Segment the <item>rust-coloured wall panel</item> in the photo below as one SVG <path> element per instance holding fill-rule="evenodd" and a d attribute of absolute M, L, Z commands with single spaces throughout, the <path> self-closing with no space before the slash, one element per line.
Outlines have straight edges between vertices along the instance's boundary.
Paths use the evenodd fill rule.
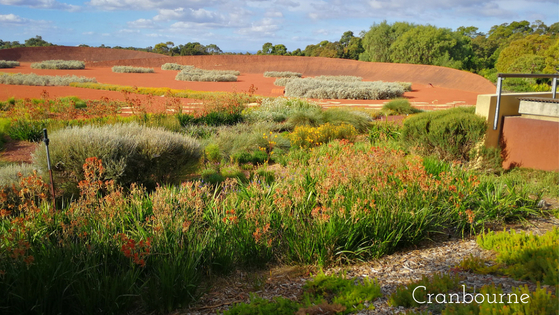
<path fill-rule="evenodd" d="M 515 166 L 545 170 L 559 170 L 559 122 L 548 121 L 526 118 L 518 116 L 512 116 L 510 117 L 504 117 L 503 132 L 503 147 L 507 154 L 507 157 L 503 164 L 504 169 L 508 169 Z"/>

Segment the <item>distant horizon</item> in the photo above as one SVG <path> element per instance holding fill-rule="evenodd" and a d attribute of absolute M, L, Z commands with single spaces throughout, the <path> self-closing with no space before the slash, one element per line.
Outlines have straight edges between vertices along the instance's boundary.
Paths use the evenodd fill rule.
<path fill-rule="evenodd" d="M 492 26 L 524 20 L 532 23 L 539 20 L 548 26 L 559 21 L 559 4 L 557 0 L 488 0 L 427 0 L 419 2 L 400 0 L 385 1 L 379 0 L 359 0 L 347 3 L 336 0 L 262 0 L 244 1 L 208 0 L 203 2 L 199 0 L 95 0 L 87 1 L 67 0 L 63 2 L 52 0 L 0 0 L 0 40 L 22 42 L 37 35 L 49 43 L 66 46 L 76 46 L 83 44 L 96 47 L 101 45 L 143 48 L 170 41 L 176 45 L 198 42 L 204 45 L 215 44 L 224 52 L 240 53 L 256 53 L 264 43 L 284 44 L 290 52 L 326 40 L 331 42 L 338 41 L 344 32 L 351 31 L 358 37 L 362 31 L 367 32 L 374 23 L 380 23 L 385 20 L 389 23 L 404 21 L 422 25 L 428 24 L 454 30 L 461 26 L 476 26 L 479 32 L 487 33 Z"/>

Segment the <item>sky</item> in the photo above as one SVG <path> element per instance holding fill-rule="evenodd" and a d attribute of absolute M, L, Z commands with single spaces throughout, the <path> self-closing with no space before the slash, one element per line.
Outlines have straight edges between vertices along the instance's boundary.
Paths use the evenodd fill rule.
<path fill-rule="evenodd" d="M 256 52 L 265 43 L 284 44 L 290 51 L 326 40 L 337 42 L 345 31 L 352 31 L 356 37 L 363 31 L 367 31 L 374 24 L 385 20 L 389 23 L 405 21 L 417 24 L 429 24 L 454 30 L 461 26 L 474 26 L 486 34 L 493 25 L 525 20 L 529 21 L 542 20 L 547 26 L 559 21 L 559 0 L 344 0 L 254 0 L 250 1 L 238 0 L 94 0 L 86 1 L 64 0 L 0 0 L 0 39 L 6 41 L 23 41 L 36 35 L 53 44 L 75 46 L 83 43 L 92 46 L 154 47 L 157 43 L 172 41 L 175 45 L 198 42 L 204 45 L 215 44 L 225 52 Z"/>

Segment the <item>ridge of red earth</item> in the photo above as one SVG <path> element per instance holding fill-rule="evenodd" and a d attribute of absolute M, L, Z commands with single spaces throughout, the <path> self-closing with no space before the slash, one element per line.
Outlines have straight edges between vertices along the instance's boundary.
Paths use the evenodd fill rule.
<path fill-rule="evenodd" d="M 405 93 L 404 97 L 408 98 L 412 104 L 424 109 L 434 109 L 445 108 L 457 105 L 474 105 L 478 94 L 495 93 L 495 86 L 489 81 L 481 76 L 465 71 L 436 66 L 405 64 L 364 62 L 352 60 L 316 57 L 275 56 L 263 55 L 215 55 L 170 57 L 158 54 L 128 50 L 80 47 L 51 46 L 49 47 L 27 47 L 0 50 L 0 60 L 15 60 L 23 63 L 19 67 L 0 70 L 4 72 L 36 73 L 42 75 L 58 75 L 71 74 L 96 78 L 99 83 L 115 84 L 142 87 L 167 87 L 173 89 L 189 89 L 199 91 L 213 91 L 236 92 L 248 91 L 253 84 L 257 89 L 256 94 L 264 96 L 282 96 L 284 87 L 274 86 L 275 78 L 266 78 L 262 75 L 267 71 L 292 71 L 302 73 L 304 77 L 323 75 L 345 75 L 360 76 L 366 81 L 411 82 L 413 91 Z M 38 98 L 43 90 L 47 90 L 52 98 L 71 95 L 87 99 L 97 99 L 104 96 L 114 99 L 123 100 L 123 93 L 67 87 L 42 87 L 0 85 L 0 100 L 5 100 L 10 97 L 25 98 Z M 190 82 L 173 80 L 178 71 L 165 71 L 160 68 L 163 63 L 177 63 L 207 69 L 236 70 L 241 72 L 237 82 Z M 86 62 L 86 70 L 43 70 L 31 69 L 28 63 L 52 59 L 75 60 L 82 60 Z M 379 107 L 388 100 L 316 100 L 324 106 L 344 106 Z M 155 73 L 113 73 L 110 68 L 115 65 L 121 65 L 154 68 Z"/>

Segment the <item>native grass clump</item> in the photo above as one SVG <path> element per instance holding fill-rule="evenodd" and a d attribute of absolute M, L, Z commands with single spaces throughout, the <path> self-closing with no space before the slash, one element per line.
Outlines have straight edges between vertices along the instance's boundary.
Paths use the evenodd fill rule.
<path fill-rule="evenodd" d="M 13 68 L 17 66 L 20 66 L 20 63 L 18 61 L 0 60 L 0 68 Z"/>
<path fill-rule="evenodd" d="M 47 60 L 40 62 L 32 63 L 31 66 L 32 69 L 54 69 L 58 70 L 69 69 L 85 69 L 85 64 L 83 61 L 75 60 Z"/>
<path fill-rule="evenodd" d="M 161 66 L 162 71 L 163 70 L 176 70 L 181 71 L 179 70 L 194 68 L 194 66 L 190 65 L 183 65 L 175 63 L 166 63 Z"/>
<path fill-rule="evenodd" d="M 400 97 L 405 93 L 403 88 L 399 83 L 394 83 L 377 81 L 373 82 L 351 81 L 322 80 L 313 78 L 305 78 L 301 79 L 292 79 L 286 84 L 285 93 L 287 97 L 296 97 L 320 99 L 361 99 L 370 100 L 387 99 Z"/>
<path fill-rule="evenodd" d="M 176 76 L 175 80 L 184 81 L 192 81 L 215 82 L 236 82 L 240 72 L 235 70 L 209 70 L 196 68 L 187 68 L 180 71 Z"/>
<path fill-rule="evenodd" d="M 87 82 L 97 82 L 96 78 L 89 78 L 81 76 L 70 75 L 58 76 L 43 75 L 39 75 L 32 73 L 28 74 L 16 73 L 0 73 L 0 84 L 18 85 L 41 86 L 69 86 L 71 83 L 76 82 L 82 83 Z"/>
<path fill-rule="evenodd" d="M 288 71 L 268 71 L 264 73 L 264 77 L 287 78 L 301 78 L 302 74 L 303 73 Z"/>
<path fill-rule="evenodd" d="M 155 72 L 153 68 L 140 67 L 126 66 L 113 66 L 112 68 L 112 72 L 119 73 L 153 73 Z"/>

